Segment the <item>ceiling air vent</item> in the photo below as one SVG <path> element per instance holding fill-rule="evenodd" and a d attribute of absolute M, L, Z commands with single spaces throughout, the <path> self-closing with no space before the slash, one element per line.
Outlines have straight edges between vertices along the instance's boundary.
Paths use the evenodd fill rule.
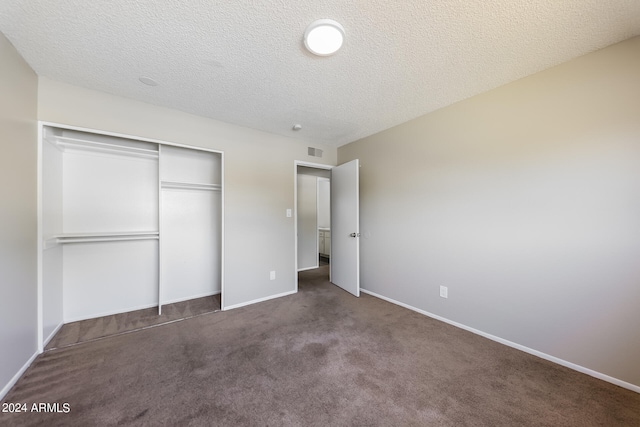
<path fill-rule="evenodd" d="M 322 157 L 323 153 L 323 150 L 311 147 L 308 147 L 308 155 L 311 156 L 318 157 Z"/>

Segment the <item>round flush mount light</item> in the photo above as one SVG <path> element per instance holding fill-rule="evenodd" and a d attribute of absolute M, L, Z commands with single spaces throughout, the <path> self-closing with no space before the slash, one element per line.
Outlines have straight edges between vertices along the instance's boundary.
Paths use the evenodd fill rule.
<path fill-rule="evenodd" d="M 321 19 L 313 22 L 306 30 L 304 36 L 304 43 L 306 48 L 312 53 L 319 56 L 328 56 L 333 54 L 340 49 L 344 41 L 345 32 L 343 27 L 336 21 L 329 19 Z"/>

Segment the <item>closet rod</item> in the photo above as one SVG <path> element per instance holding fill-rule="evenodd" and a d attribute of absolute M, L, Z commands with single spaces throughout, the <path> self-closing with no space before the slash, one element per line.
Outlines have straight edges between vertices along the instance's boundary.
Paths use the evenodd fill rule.
<path fill-rule="evenodd" d="M 56 136 L 46 140 L 64 149 L 68 148 L 79 149 L 83 149 L 93 151 L 107 152 L 146 158 L 158 158 L 158 152 L 155 150 L 146 149 L 122 145 L 112 144 L 59 136 Z"/>

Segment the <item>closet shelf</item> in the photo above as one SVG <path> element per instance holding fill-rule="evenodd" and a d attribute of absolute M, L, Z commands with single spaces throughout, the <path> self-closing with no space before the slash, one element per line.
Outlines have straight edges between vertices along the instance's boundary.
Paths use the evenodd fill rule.
<path fill-rule="evenodd" d="M 159 240 L 159 231 L 150 231 L 148 232 L 117 232 L 95 233 L 71 233 L 56 235 L 44 240 L 44 249 L 48 249 L 59 244 L 78 243 L 108 242 L 119 241 L 150 240 Z"/>
<path fill-rule="evenodd" d="M 125 155 L 134 157 L 151 158 L 158 158 L 158 151 L 156 150 L 146 149 L 122 145 L 105 143 L 60 136 L 54 136 L 45 139 L 51 143 L 62 151 L 69 149 L 108 153 Z"/>
<path fill-rule="evenodd" d="M 170 181 L 161 181 L 161 188 L 166 189 L 178 189 L 193 190 L 216 191 L 221 191 L 221 184 L 209 184 L 193 183 Z"/>

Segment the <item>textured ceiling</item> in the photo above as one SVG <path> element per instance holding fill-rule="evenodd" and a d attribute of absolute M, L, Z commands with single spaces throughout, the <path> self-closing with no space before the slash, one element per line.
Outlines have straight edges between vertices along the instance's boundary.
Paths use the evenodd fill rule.
<path fill-rule="evenodd" d="M 386 0 L 275 0 L 271 1 L 151 0 L 1 0 L 0 5 L 0 29 L 39 75 L 53 79 L 282 135 L 339 146 L 393 126 L 426 113 L 636 35 L 640 35 L 640 0 L 408 0 L 397 2 Z M 316 57 L 304 50 L 302 37 L 306 27 L 320 17 L 338 20 L 345 28 L 346 42 L 334 57 Z M 148 75 L 159 83 L 157 87 L 144 86 L 137 78 Z M 300 132 L 290 130 L 295 122 L 304 125 Z"/>

